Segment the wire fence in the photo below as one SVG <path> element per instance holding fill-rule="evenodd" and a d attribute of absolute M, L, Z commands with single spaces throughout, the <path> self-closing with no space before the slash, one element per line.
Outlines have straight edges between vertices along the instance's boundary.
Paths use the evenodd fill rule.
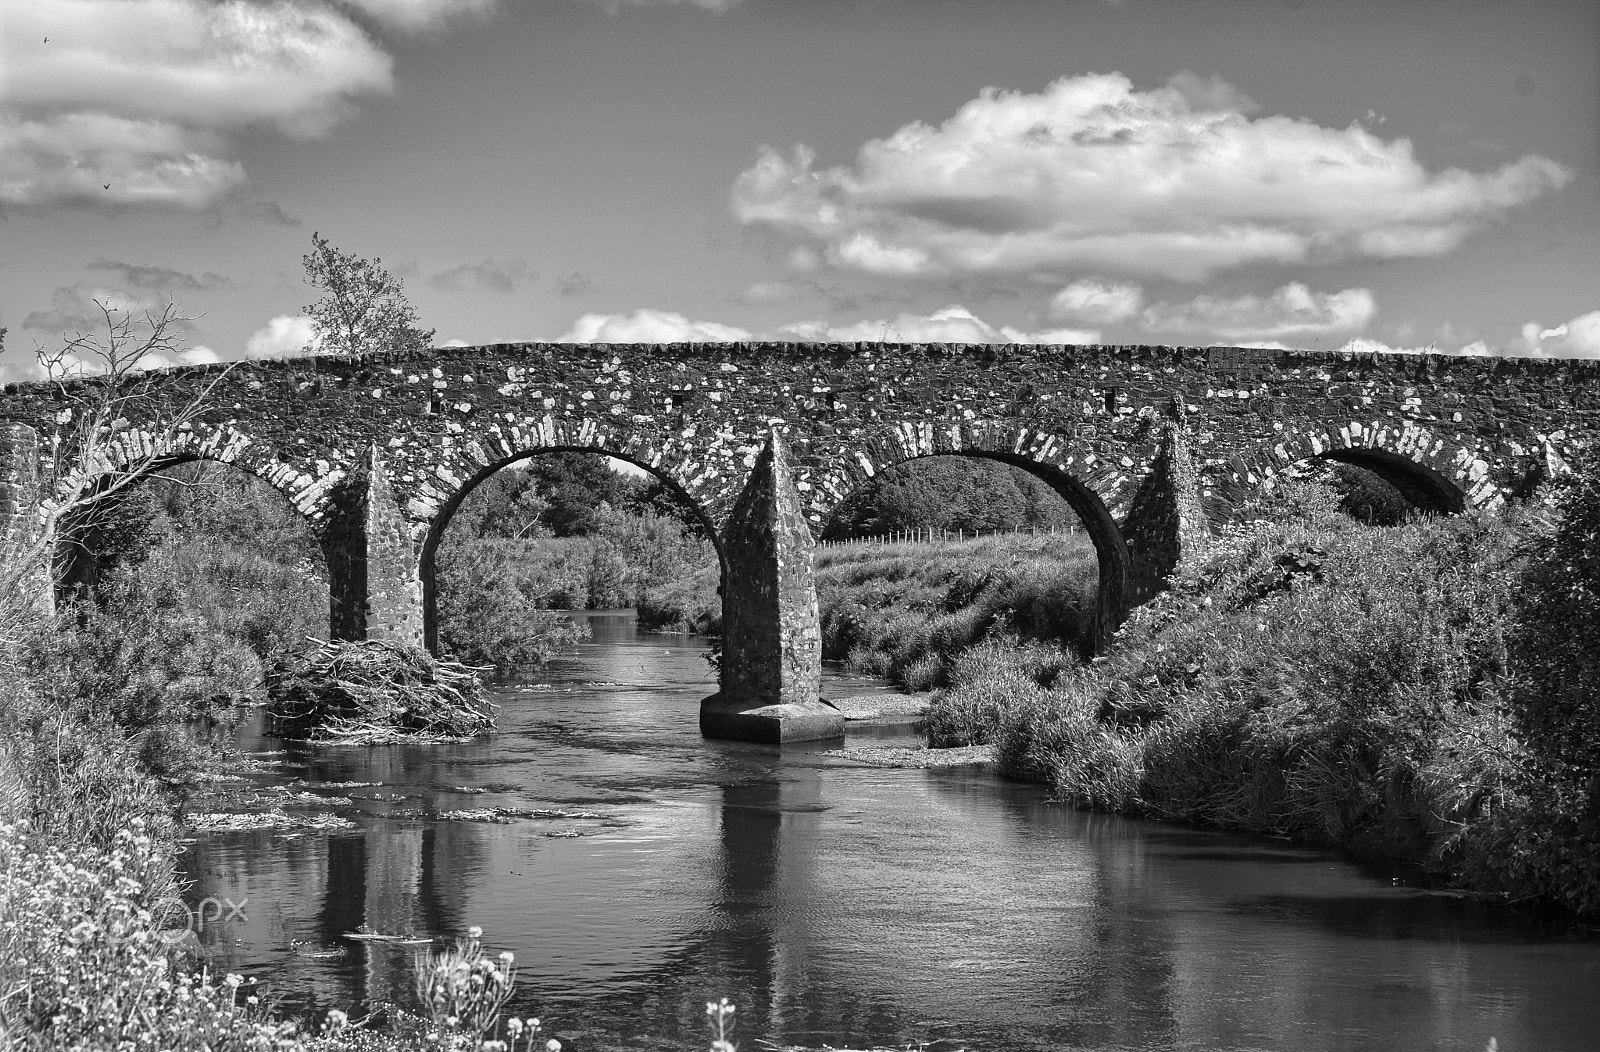
<path fill-rule="evenodd" d="M 1001 536 L 1064 537 L 1075 537 L 1082 534 L 1082 528 L 1076 525 L 1054 526 L 1046 527 L 1019 527 L 995 530 L 950 530 L 930 527 L 857 538 L 819 541 L 819 546 L 826 548 L 875 545 L 880 546 L 911 543 L 959 543 L 980 538 Z"/>

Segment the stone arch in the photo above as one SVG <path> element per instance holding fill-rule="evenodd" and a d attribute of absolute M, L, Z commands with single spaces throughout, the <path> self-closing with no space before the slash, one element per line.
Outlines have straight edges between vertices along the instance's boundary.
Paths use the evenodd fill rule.
<path fill-rule="evenodd" d="M 129 478 L 135 486 L 160 476 L 163 471 L 184 464 L 206 462 L 226 465 L 266 484 L 312 529 L 313 543 L 321 556 L 323 569 L 331 578 L 332 566 L 321 543 L 331 492 L 344 473 L 336 468 L 320 478 L 299 471 L 282 460 L 275 450 L 230 426 L 193 425 L 173 434 L 155 435 L 134 428 L 120 433 L 90 462 L 77 464 L 61 482 L 62 489 L 46 500 L 60 500 L 67 491 L 91 496 L 115 484 L 117 478 Z M 99 574 L 98 558 L 92 550 L 94 542 L 75 552 L 76 533 L 69 515 L 57 526 L 53 555 L 57 598 Z"/>
<path fill-rule="evenodd" d="M 661 437 L 654 428 L 640 428 L 588 416 L 521 415 L 508 412 L 475 419 L 465 426 L 452 424 L 452 431 L 409 489 L 410 497 L 404 510 L 410 522 L 423 525 L 422 541 L 444 509 L 452 511 L 469 488 L 508 463 L 544 452 L 589 452 L 629 462 L 661 478 L 692 505 L 707 527 L 719 526 L 738 494 L 748 463 L 711 461 L 691 442 L 670 436 Z M 761 443 L 753 439 L 748 458 L 752 464 Z"/>
<path fill-rule="evenodd" d="M 1277 442 L 1230 460 L 1221 488 L 1224 498 L 1236 505 L 1251 488 L 1270 487 L 1281 473 L 1294 465 L 1317 459 L 1333 460 L 1369 469 L 1392 484 L 1415 506 L 1440 513 L 1455 514 L 1470 508 L 1492 508 L 1504 502 L 1504 494 L 1491 475 L 1491 467 L 1470 448 L 1453 439 L 1412 422 L 1376 421 L 1365 423 L 1354 421 L 1338 426 L 1304 420 L 1286 424 Z"/>
<path fill-rule="evenodd" d="M 719 564 L 719 581 L 725 580 L 727 567 L 720 532 L 704 505 L 677 478 L 660 468 L 605 446 L 564 444 L 558 440 L 552 444 L 510 452 L 493 461 L 478 454 L 488 452 L 480 444 L 434 469 L 434 478 L 440 482 L 460 480 L 435 507 L 425 526 L 419 556 L 418 569 L 421 586 L 423 643 L 429 651 L 438 653 L 437 598 L 437 552 L 449 524 L 460 505 L 473 490 L 502 468 L 546 454 L 569 452 L 598 454 L 624 461 L 649 472 L 662 481 L 693 513 L 712 542 Z"/>
<path fill-rule="evenodd" d="M 288 500 L 298 513 L 314 523 L 320 523 L 328 514 L 331 495 L 346 473 L 337 466 L 317 476 L 303 472 L 286 462 L 277 450 L 230 425 L 195 424 L 172 433 L 155 434 L 133 427 L 118 433 L 92 462 L 75 464 L 61 485 L 75 489 L 81 484 L 86 492 L 98 491 L 115 476 L 131 472 L 144 474 L 186 462 L 207 460 L 232 465 L 264 481 Z"/>
<path fill-rule="evenodd" d="M 1092 646 L 1100 651 L 1124 618 L 1130 603 L 1129 578 L 1133 557 L 1118 518 L 1126 516 L 1143 473 L 1134 467 L 1096 463 L 1062 435 L 1001 423 L 982 422 L 942 427 L 924 422 L 902 424 L 858 440 L 837 465 L 812 484 L 817 496 L 811 516 L 815 529 L 850 491 L 892 465 L 928 456 L 947 455 L 992 459 L 1023 469 L 1049 485 L 1077 514 L 1095 547 L 1098 559 L 1098 595 Z"/>

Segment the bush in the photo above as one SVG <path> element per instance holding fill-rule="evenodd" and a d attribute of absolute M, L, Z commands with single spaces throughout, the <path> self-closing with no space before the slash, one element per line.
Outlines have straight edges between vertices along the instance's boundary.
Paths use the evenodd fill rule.
<path fill-rule="evenodd" d="M 1521 781 L 1522 805 L 1514 823 L 1508 824 L 1494 866 L 1512 886 L 1534 888 L 1583 912 L 1600 911 L 1600 478 L 1590 472 L 1560 486 L 1555 503 L 1561 521 L 1552 538 L 1538 533 L 1525 546 L 1529 567 L 1520 584 L 1522 607 L 1508 646 L 1516 678 L 1510 708 L 1516 738 L 1526 750 L 1526 777 Z"/>
<path fill-rule="evenodd" d="M 1600 572 L 1595 568 L 1600 502 L 1580 486 L 1562 500 L 1556 541 L 1541 514 L 1521 510 L 1368 529 L 1339 513 L 1336 495 L 1310 484 L 1290 484 L 1250 510 L 1251 525 L 1223 534 L 1210 558 L 1129 618 L 1110 652 L 1093 666 L 1029 674 L 1025 658 L 988 643 L 969 649 L 934 702 L 927 723 L 930 745 L 991 741 L 1002 774 L 1051 783 L 1062 798 L 1075 804 L 1337 844 L 1417 864 L 1467 887 L 1565 902 L 1585 913 L 1600 905 L 1600 825 L 1597 821 L 1595 686 L 1600 671 Z M 968 581 L 967 594 L 982 597 L 994 586 Z"/>
<path fill-rule="evenodd" d="M 177 967 L 175 947 L 153 920 L 176 895 L 170 851 L 162 840 L 150 837 L 141 819 L 133 817 L 104 853 L 89 845 L 66 847 L 40 842 L 28 827 L 0 824 L 0 1023 L 17 1048 L 133 1048 L 199 1052 L 219 1048 L 273 1048 L 293 1038 L 294 1025 L 272 1021 L 242 977 L 229 975 L 220 983 Z"/>
<path fill-rule="evenodd" d="M 438 562 L 438 629 L 440 650 L 449 657 L 475 667 L 493 668 L 497 676 L 506 677 L 522 666 L 543 666 L 556 651 L 571 648 L 588 637 L 587 629 L 564 617 L 540 610 L 518 584 L 517 541 L 475 540 L 442 549 Z"/>

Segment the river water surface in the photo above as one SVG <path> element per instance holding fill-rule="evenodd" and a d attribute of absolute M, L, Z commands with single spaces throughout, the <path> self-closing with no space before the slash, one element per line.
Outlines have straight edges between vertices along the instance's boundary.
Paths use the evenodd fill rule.
<path fill-rule="evenodd" d="M 594 641 L 552 663 L 534 682 L 503 693 L 499 734 L 462 746 L 306 749 L 246 731 L 247 750 L 279 755 L 266 782 L 331 799 L 296 806 L 351 817 L 354 827 L 329 833 L 205 833 L 185 854 L 192 899 L 244 904 L 200 933 L 215 967 L 259 977 L 284 1005 L 305 1011 L 411 1001 L 411 949 L 343 938 L 362 927 L 450 941 L 478 924 L 491 951 L 513 950 L 521 973 L 510 1014 L 537 1017 L 574 1052 L 615 1048 L 706 1048 L 704 1001 L 724 996 L 738 1004 L 735 1038 L 749 1052 L 761 1041 L 806 1048 L 892 1046 L 946 1039 L 939 1049 L 1483 1050 L 1493 1036 L 1502 1052 L 1600 1049 L 1600 931 L 1405 885 L 1329 853 L 1272 841 L 1076 812 L 1050 803 L 1043 788 L 1005 783 L 981 769 L 899 770 L 864 767 L 826 754 L 838 744 L 773 747 L 702 740 L 697 727 L 698 701 L 715 687 L 698 638 L 637 633 L 628 615 L 593 615 Z M 909 742 L 909 729 L 858 727 L 849 744 Z M 440 817 L 446 812 L 490 808 L 535 814 L 492 821 Z M 824 693 L 833 697 L 885 689 L 831 674 Z M 306 956 L 332 946 L 342 957 Z"/>

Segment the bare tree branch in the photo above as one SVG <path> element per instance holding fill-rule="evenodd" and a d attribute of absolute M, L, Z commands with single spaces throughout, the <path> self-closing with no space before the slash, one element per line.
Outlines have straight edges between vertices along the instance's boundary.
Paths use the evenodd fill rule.
<path fill-rule="evenodd" d="M 132 311 L 96 300 L 104 327 L 66 337 L 55 351 L 37 344 L 36 356 L 64 404 L 48 456 L 45 505 L 37 537 L 24 558 L 30 566 L 47 559 L 59 543 L 73 541 L 72 533 L 92 509 L 153 473 L 171 458 L 181 435 L 192 432 L 212 403 L 212 393 L 233 368 L 232 364 L 206 377 L 197 390 L 188 391 L 192 377 L 172 378 L 159 365 L 172 361 L 183 348 L 182 328 L 191 320 L 170 300 L 159 310 L 145 309 L 140 324 Z"/>

